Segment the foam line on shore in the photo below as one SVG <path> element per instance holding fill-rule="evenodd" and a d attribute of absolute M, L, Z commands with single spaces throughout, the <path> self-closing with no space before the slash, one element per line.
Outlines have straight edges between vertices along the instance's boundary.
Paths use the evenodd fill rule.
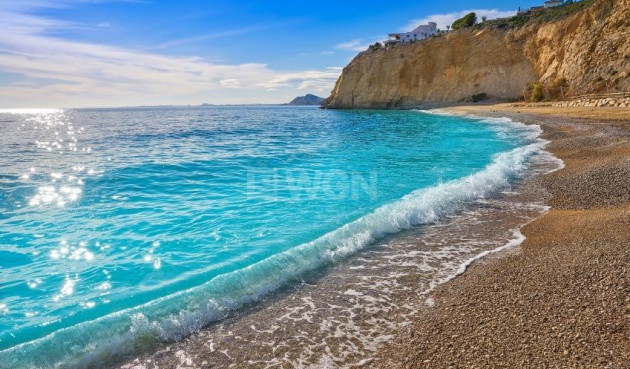
<path fill-rule="evenodd" d="M 519 228 L 512 230 L 514 238 L 503 245 L 493 249 L 485 251 L 476 255 L 460 264 L 456 272 L 449 275 L 436 281 L 432 282 L 430 287 L 422 293 L 427 295 L 432 292 L 439 286 L 449 282 L 462 275 L 476 262 L 490 255 L 502 252 L 503 251 L 520 246 L 527 238 L 521 233 L 521 228 L 530 223 L 531 221 Z M 545 207 L 545 213 L 548 211 L 549 207 Z M 428 304 L 433 306 L 435 302 Z"/>

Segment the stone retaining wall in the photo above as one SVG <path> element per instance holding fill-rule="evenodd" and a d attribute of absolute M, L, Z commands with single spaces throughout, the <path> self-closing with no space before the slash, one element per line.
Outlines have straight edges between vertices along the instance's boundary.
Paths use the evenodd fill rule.
<path fill-rule="evenodd" d="M 625 97 L 618 97 L 596 98 L 590 98 L 586 97 L 568 101 L 563 101 L 552 104 L 558 107 L 630 107 L 630 95 Z"/>

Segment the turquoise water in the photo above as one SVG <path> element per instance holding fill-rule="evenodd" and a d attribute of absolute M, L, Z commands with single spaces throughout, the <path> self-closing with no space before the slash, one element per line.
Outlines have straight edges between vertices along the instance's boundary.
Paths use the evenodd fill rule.
<path fill-rule="evenodd" d="M 147 108 L 50 111 L 0 111 L 0 338 L 0 362 L 2 367 L 53 367 L 63 364 L 72 366 L 98 362 L 114 353 L 129 353 L 154 340 L 177 340 L 232 311 L 302 277 L 305 273 L 347 257 L 381 237 L 420 224 L 429 223 L 478 198 L 494 194 L 523 173 L 530 158 L 542 149 L 537 129 L 502 120 L 492 121 L 406 111 L 334 111 L 311 108 L 253 106 L 249 107 Z"/>

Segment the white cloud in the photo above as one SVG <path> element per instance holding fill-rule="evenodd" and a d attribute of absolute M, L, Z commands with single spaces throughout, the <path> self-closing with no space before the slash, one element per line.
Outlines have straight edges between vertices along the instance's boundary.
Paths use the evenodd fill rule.
<path fill-rule="evenodd" d="M 419 25 L 428 23 L 429 22 L 435 22 L 440 29 L 446 30 L 447 25 L 451 26 L 453 22 L 471 12 L 475 12 L 479 21 L 481 21 L 482 16 L 486 16 L 488 20 L 499 18 L 510 17 L 516 15 L 516 10 L 512 11 L 503 11 L 495 9 L 472 9 L 470 10 L 464 10 L 456 12 L 441 14 L 435 14 L 423 18 L 410 21 L 405 27 L 401 28 L 401 31 L 406 32 L 413 30 Z"/>
<path fill-rule="evenodd" d="M 355 51 L 363 51 L 367 49 L 368 45 L 368 44 L 363 43 L 363 39 L 354 39 L 354 40 L 342 43 L 336 44 L 335 48 L 344 50 Z"/>
<path fill-rule="evenodd" d="M 241 83 L 240 82 L 238 79 L 225 79 L 220 81 L 221 86 L 227 88 L 240 88 Z"/>
<path fill-rule="evenodd" d="M 156 104 L 183 104 L 207 102 L 220 103 L 268 103 L 289 101 L 300 90 L 308 89 L 320 93 L 329 93 L 339 74 L 339 70 L 286 71 L 273 69 L 262 63 L 217 64 L 195 57 L 183 57 L 163 55 L 158 53 L 106 45 L 68 40 L 50 35 L 51 31 L 70 28 L 78 25 L 49 18 L 31 15 L 36 6 L 52 6 L 69 5 L 70 1 L 36 0 L 25 5 L 18 2 L 0 0 L 0 17 L 3 21 L 3 29 L 0 33 L 0 72 L 19 74 L 30 80 L 45 79 L 52 82 L 44 84 L 17 83 L 0 85 L 0 108 L 45 106 L 53 107 L 108 106 Z"/>
<path fill-rule="evenodd" d="M 266 82 L 260 83 L 259 86 L 268 89 L 276 89 L 291 86 L 297 86 L 297 89 L 302 90 L 311 90 L 319 92 L 324 92 L 328 93 L 332 89 L 331 82 L 334 84 L 340 73 L 340 72 L 337 68 L 324 71 L 304 71 L 284 74 Z"/>

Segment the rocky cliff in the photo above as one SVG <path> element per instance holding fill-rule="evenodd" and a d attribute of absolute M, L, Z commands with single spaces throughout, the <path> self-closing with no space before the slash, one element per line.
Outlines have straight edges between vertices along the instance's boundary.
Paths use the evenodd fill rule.
<path fill-rule="evenodd" d="M 630 0 L 584 0 L 583 2 L 560 9 L 507 20 L 489 22 L 484 25 L 458 31 L 412 44 L 401 45 L 362 52 L 344 69 L 330 97 L 324 101 L 323 106 L 329 108 L 406 108 L 431 103 L 458 102 L 483 93 L 491 97 L 502 99 L 519 99 L 528 86 L 539 81 L 547 98 L 561 84 L 563 96 L 599 92 L 630 91 Z"/>

